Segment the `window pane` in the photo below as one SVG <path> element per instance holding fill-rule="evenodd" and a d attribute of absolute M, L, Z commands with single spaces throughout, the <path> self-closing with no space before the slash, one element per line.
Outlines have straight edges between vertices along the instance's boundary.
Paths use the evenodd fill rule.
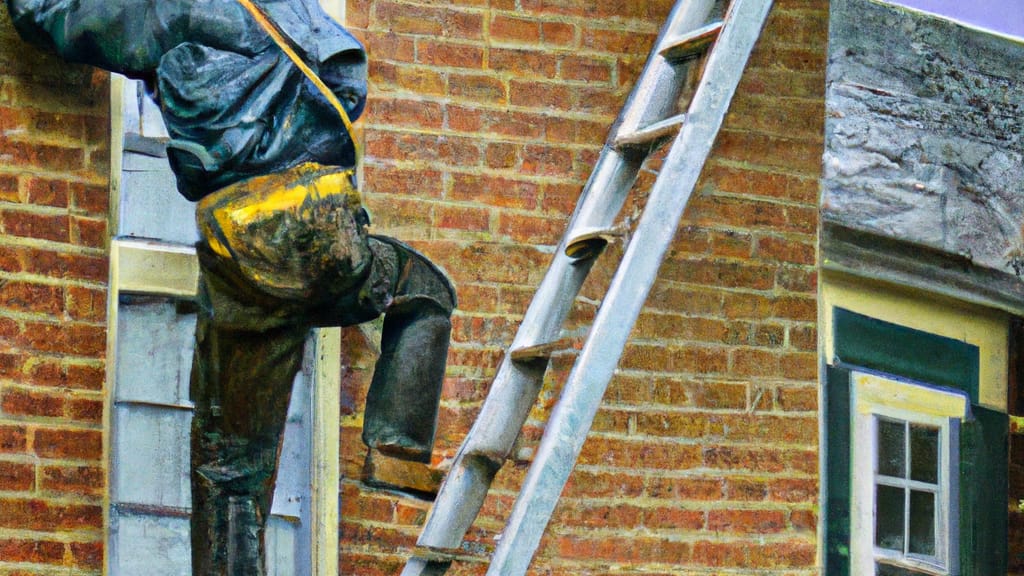
<path fill-rule="evenodd" d="M 911 479 L 918 481 L 938 484 L 938 461 L 939 439 L 939 429 L 920 425 L 911 425 L 910 429 L 911 437 Z"/>
<path fill-rule="evenodd" d="M 905 489 L 896 487 L 877 485 L 876 490 L 876 526 L 875 543 L 876 547 L 903 552 L 904 546 Z"/>
<path fill-rule="evenodd" d="M 910 520 L 909 553 L 931 556 L 935 556 L 935 495 L 929 492 L 911 491 L 910 500 Z"/>
<path fill-rule="evenodd" d="M 878 422 L 878 474 L 905 479 L 905 423 L 900 421 L 893 421 L 880 418 Z"/>

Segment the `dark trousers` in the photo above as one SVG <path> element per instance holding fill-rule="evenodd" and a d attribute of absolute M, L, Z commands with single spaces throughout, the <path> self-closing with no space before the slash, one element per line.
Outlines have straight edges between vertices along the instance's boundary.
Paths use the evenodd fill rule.
<path fill-rule="evenodd" d="M 444 275 L 423 256 L 396 240 L 366 234 L 366 216 L 347 174 L 334 169 L 309 164 L 289 172 L 253 179 L 214 194 L 198 204 L 197 219 L 203 240 L 197 245 L 201 270 L 198 319 L 191 388 L 195 411 L 192 428 L 192 547 L 193 575 L 259 576 L 265 573 L 264 529 L 270 510 L 277 460 L 293 379 L 300 368 L 306 336 L 312 327 L 353 325 L 384 315 L 381 350 L 367 399 L 363 438 L 371 448 L 408 460 L 429 461 L 455 303 L 454 292 Z"/>

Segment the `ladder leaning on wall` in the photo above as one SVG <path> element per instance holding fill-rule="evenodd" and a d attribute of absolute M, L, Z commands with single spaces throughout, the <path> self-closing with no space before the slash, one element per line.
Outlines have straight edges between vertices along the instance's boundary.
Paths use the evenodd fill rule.
<path fill-rule="evenodd" d="M 772 0 L 733 0 L 722 19 L 715 17 L 716 0 L 678 0 L 661 32 L 644 69 L 611 131 L 549 268 L 498 371 L 479 416 L 460 449 L 433 506 L 417 545 L 417 553 L 407 564 L 401 576 L 443 576 L 481 508 L 493 478 L 512 450 L 513 444 L 537 398 L 550 355 L 563 347 L 560 330 L 592 265 L 610 238 L 621 233 L 613 225 L 645 158 L 665 140 L 673 140 L 640 219 L 552 414 L 487 572 L 487 576 L 524 576 L 580 451 L 627 340 L 649 292 L 719 130 L 748 59 L 771 7 Z M 707 51 L 707 60 L 686 114 L 675 113 L 691 68 L 699 65 L 697 56 Z"/>

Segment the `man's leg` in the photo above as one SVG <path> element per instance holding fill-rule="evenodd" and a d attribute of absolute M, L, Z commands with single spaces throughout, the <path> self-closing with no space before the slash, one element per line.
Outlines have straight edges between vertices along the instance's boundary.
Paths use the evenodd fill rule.
<path fill-rule="evenodd" d="M 445 276 L 423 256 L 402 243 L 384 237 L 371 237 L 370 244 L 376 258 L 389 258 L 398 262 L 399 273 L 390 305 L 386 308 L 381 344 L 381 355 L 377 362 L 368 395 L 364 419 L 363 440 L 370 448 L 390 456 L 416 462 L 429 462 L 431 454 L 451 329 L 450 317 L 456 304 L 455 293 Z"/>
<path fill-rule="evenodd" d="M 225 283 L 208 270 L 204 270 L 190 394 L 196 407 L 192 427 L 192 550 L 193 574 L 197 576 L 262 576 L 265 572 L 264 530 L 270 513 L 279 443 L 285 424 L 292 383 L 300 368 L 307 328 L 293 325 L 240 327 L 219 325 L 211 309 L 211 299 L 222 309 L 228 297 Z"/>

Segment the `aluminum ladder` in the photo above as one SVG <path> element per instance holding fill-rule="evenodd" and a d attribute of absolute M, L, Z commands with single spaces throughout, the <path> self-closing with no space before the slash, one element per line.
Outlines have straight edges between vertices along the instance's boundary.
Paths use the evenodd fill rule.
<path fill-rule="evenodd" d="M 645 67 L 611 131 L 548 270 L 497 373 L 477 419 L 461 447 L 440 490 L 417 543 L 418 549 L 401 576 L 436 576 L 445 574 L 482 506 L 492 480 L 505 461 L 538 395 L 551 353 L 565 347 L 559 333 L 584 280 L 607 241 L 621 233 L 613 224 L 646 157 L 661 143 L 675 136 L 639 221 L 550 418 L 536 454 L 489 566 L 487 576 L 524 576 L 578 456 L 608 384 L 615 371 L 629 335 L 639 315 L 720 128 L 747 61 L 771 7 L 772 0 L 732 0 L 722 20 L 713 16 L 716 0 L 679 0 L 665 23 Z M 691 67 L 699 65 L 696 55 L 708 52 L 705 68 L 685 114 L 675 112 Z"/>

